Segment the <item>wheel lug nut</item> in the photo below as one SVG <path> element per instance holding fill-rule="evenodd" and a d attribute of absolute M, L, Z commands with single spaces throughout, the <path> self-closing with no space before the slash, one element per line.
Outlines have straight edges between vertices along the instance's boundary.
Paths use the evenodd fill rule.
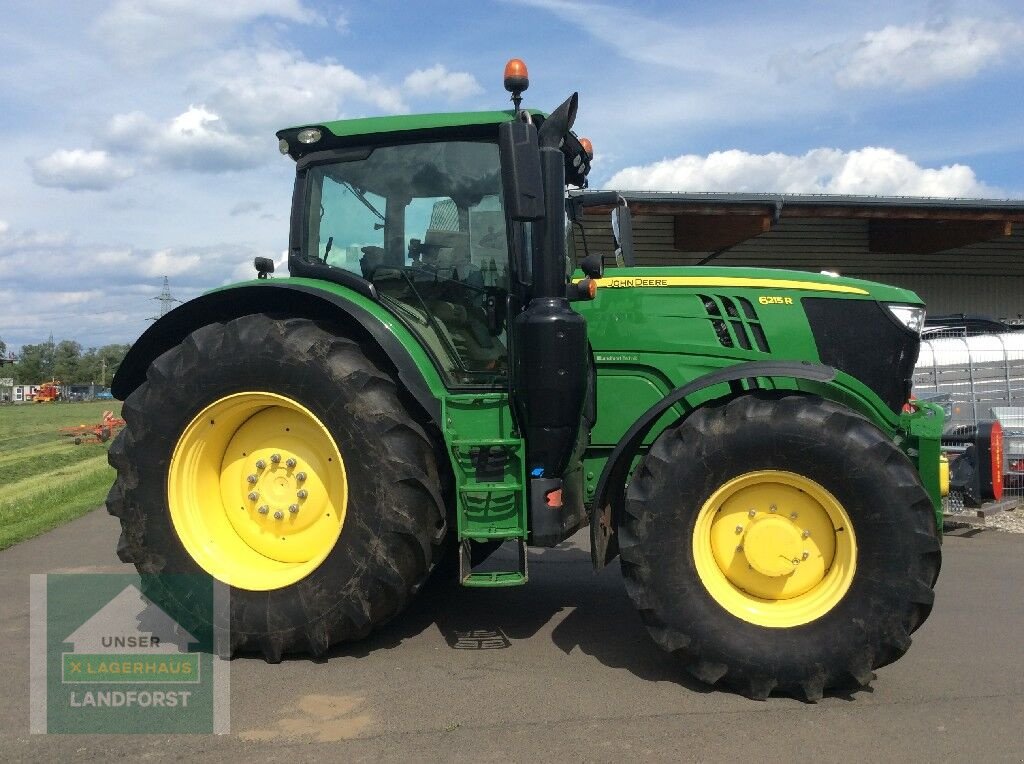
<path fill-rule="evenodd" d="M 261 470 L 265 469 L 266 465 L 266 461 L 262 459 L 258 459 L 255 464 L 257 468 L 257 469 Z"/>
<path fill-rule="evenodd" d="M 739 553 L 743 552 L 743 547 L 742 545 L 738 545 L 736 548 L 736 552 Z"/>
<path fill-rule="evenodd" d="M 261 514 L 266 515 L 269 511 L 269 507 L 266 505 L 261 505 L 258 509 L 257 511 Z"/>
<path fill-rule="evenodd" d="M 802 554 L 802 559 L 804 560 L 806 560 L 810 557 L 809 552 L 805 551 Z"/>
<path fill-rule="evenodd" d="M 298 512 L 299 510 L 299 505 L 297 504 L 291 504 L 289 507 L 289 511 L 294 514 Z"/>
<path fill-rule="evenodd" d="M 301 482 L 306 480 L 307 476 L 305 472 L 299 471 L 301 472 L 297 472 L 295 476 L 296 480 Z"/>
<path fill-rule="evenodd" d="M 286 466 L 290 469 L 294 469 L 297 464 L 296 460 L 294 458 L 290 458 L 286 460 Z"/>
<path fill-rule="evenodd" d="M 308 491 L 304 489 L 300 489 L 296 494 L 299 499 L 306 499 L 308 495 Z"/>
<path fill-rule="evenodd" d="M 811 536 L 811 532 L 808 530 L 804 530 L 802 534 L 803 539 L 804 538 L 808 538 Z"/>
<path fill-rule="evenodd" d="M 736 535 L 737 534 L 741 534 L 743 531 L 743 526 L 738 524 L 735 528 Z"/>
<path fill-rule="evenodd" d="M 281 462 L 281 457 L 279 454 L 275 453 L 270 456 L 270 460 L 273 464 L 277 464 Z"/>
<path fill-rule="evenodd" d="M 769 511 L 774 514 L 777 510 L 776 504 L 775 506 L 774 504 L 769 507 Z"/>
<path fill-rule="evenodd" d="M 795 520 L 798 518 L 798 513 L 794 512 L 793 511 L 790 515 L 790 519 Z"/>
<path fill-rule="evenodd" d="M 283 511 L 278 510 L 274 512 L 274 519 L 279 520 L 283 519 L 284 515 Z"/>
<path fill-rule="evenodd" d="M 259 499 L 259 493 L 255 491 L 253 491 L 248 494 L 248 499 L 251 501 L 255 501 Z"/>
<path fill-rule="evenodd" d="M 247 477 L 247 482 L 250 484 L 255 484 L 258 480 L 258 479 L 257 475 L 253 474 L 249 474 Z"/>
<path fill-rule="evenodd" d="M 756 509 L 750 509 L 748 512 L 748 517 L 752 517 L 756 516 Z"/>

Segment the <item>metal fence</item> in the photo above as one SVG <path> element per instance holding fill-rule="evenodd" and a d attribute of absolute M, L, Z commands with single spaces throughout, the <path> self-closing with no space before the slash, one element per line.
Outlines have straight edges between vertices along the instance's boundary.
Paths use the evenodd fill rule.
<path fill-rule="evenodd" d="M 914 375 L 914 394 L 918 399 L 938 401 L 946 408 L 948 428 L 970 427 L 981 421 L 996 419 L 1002 423 L 1004 438 L 1004 495 L 1024 496 L 1024 331 L 1000 334 L 983 334 L 972 336 L 931 336 L 924 339 Z"/>

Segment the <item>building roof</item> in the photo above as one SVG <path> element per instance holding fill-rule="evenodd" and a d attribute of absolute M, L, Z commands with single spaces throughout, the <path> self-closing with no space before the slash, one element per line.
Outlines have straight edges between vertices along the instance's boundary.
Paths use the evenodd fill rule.
<path fill-rule="evenodd" d="M 1024 200 L 922 198 L 918 197 L 870 197 L 825 195 L 633 192 L 573 192 L 568 196 L 584 209 L 584 218 L 596 225 L 607 218 L 615 193 L 627 201 L 633 218 L 635 239 L 639 246 L 645 235 L 657 228 L 655 247 L 679 252 L 710 253 L 696 264 L 708 262 L 746 242 L 785 242 L 787 250 L 806 247 L 818 237 L 822 247 L 842 232 L 835 226 L 844 222 L 860 224 L 861 251 L 878 254 L 927 255 L 985 243 L 1005 243 L 1019 254 L 1017 241 L 1024 229 Z M 809 227 L 815 222 L 820 228 L 816 235 Z M 778 237 L 788 231 L 796 238 Z M 796 226 L 803 226 L 806 232 L 797 232 Z"/>
<path fill-rule="evenodd" d="M 681 214 L 692 211 L 707 214 L 717 214 L 717 210 L 738 212 L 743 208 L 765 209 L 769 207 L 776 211 L 776 216 L 870 218 L 1006 220 L 1013 222 L 1024 222 L 1024 200 L 924 197 L 728 192 L 687 192 L 617 191 L 638 215 Z M 606 196 L 609 191 L 572 191 L 569 197 L 581 200 L 586 206 L 588 197 Z M 600 204 L 598 208 L 611 208 Z"/>

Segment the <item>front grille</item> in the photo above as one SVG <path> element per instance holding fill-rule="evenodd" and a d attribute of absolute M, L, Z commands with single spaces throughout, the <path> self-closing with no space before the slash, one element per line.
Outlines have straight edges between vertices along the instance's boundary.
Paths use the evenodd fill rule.
<path fill-rule="evenodd" d="M 722 295 L 698 295 L 708 316 L 716 336 L 721 345 L 728 348 L 738 347 L 745 350 L 757 350 L 765 353 L 769 352 L 769 346 L 758 316 L 751 302 L 744 297 L 730 297 Z"/>
<path fill-rule="evenodd" d="M 910 396 L 913 372 L 920 348 L 920 337 L 900 324 L 883 305 L 871 300 L 859 300 L 803 297 L 802 303 L 812 331 L 821 362 L 851 375 L 872 389 L 894 412 L 899 413 Z"/>

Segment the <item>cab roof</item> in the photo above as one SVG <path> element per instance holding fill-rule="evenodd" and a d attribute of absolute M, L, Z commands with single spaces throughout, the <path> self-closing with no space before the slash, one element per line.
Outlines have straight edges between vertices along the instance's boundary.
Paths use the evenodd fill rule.
<path fill-rule="evenodd" d="M 319 149 L 349 146 L 365 142 L 365 138 L 386 136 L 390 139 L 402 138 L 423 132 L 449 130 L 464 130 L 467 137 L 481 137 L 499 124 L 510 121 L 515 117 L 515 110 L 417 114 L 411 115 L 384 116 L 339 120 L 295 126 L 277 131 L 277 137 L 289 143 L 289 154 L 296 159 L 302 155 Z M 306 128 L 317 128 L 326 133 L 326 139 L 314 146 L 297 144 L 296 137 L 299 131 Z M 538 110 L 526 110 L 538 124 L 544 119 L 544 113 Z"/>
<path fill-rule="evenodd" d="M 344 137 L 392 132 L 403 132 L 454 127 L 497 125 L 511 120 L 516 112 L 512 110 L 448 113 L 436 113 L 409 115 L 373 117 L 326 122 L 321 125 L 337 137 Z M 541 113 L 535 110 L 530 111 L 531 115 Z"/>

